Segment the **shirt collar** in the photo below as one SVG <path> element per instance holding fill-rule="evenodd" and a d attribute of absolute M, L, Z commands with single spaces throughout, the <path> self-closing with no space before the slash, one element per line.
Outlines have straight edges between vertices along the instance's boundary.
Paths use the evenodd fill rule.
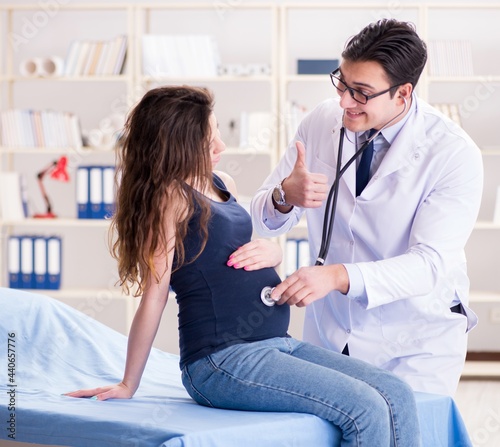
<path fill-rule="evenodd" d="M 385 129 L 383 129 L 381 133 L 387 142 L 391 145 L 395 139 L 399 132 L 404 126 L 407 121 L 411 115 L 415 113 L 416 107 L 416 95 L 412 92 L 412 98 L 410 108 L 409 110 L 402 119 L 393 125 L 390 126 Z"/>

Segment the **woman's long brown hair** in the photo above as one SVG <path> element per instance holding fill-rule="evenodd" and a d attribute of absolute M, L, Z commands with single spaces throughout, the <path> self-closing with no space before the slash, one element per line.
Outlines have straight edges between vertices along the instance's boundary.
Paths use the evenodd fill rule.
<path fill-rule="evenodd" d="M 207 89 L 186 86 L 178 87 L 167 86 L 148 91 L 128 116 L 119 150 L 116 176 L 117 184 L 116 212 L 112 220 L 111 233 L 116 239 L 112 244 L 111 252 L 118 262 L 119 285 L 129 294 L 132 288 L 135 297 L 143 294 L 149 275 L 157 282 L 161 280 L 161 273 L 155 270 L 154 257 L 160 251 L 167 252 L 170 240 L 175 236 L 176 268 L 186 262 L 183 242 L 190 220 L 197 205 L 200 210 L 200 230 L 204 246 L 208 235 L 207 231 L 210 209 L 205 201 L 198 200 L 193 188 L 204 191 L 211 182 L 211 164 L 209 151 L 210 129 L 209 119 L 213 109 L 213 98 Z M 175 213 L 177 222 L 175 234 L 166 234 L 166 212 Z"/>

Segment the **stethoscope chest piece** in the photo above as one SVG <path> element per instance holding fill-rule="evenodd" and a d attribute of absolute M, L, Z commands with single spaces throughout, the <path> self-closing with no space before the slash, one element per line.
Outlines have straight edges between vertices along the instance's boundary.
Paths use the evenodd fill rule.
<path fill-rule="evenodd" d="M 271 294 L 274 289 L 274 287 L 267 286 L 262 289 L 260 296 L 262 302 L 267 306 L 271 307 L 275 305 L 277 300 L 276 301 L 271 298 Z"/>

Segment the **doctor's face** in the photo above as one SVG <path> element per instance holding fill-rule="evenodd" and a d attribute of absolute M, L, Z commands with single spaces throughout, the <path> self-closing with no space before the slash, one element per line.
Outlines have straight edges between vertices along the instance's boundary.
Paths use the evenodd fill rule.
<path fill-rule="evenodd" d="M 343 61 L 337 76 L 341 81 L 337 90 L 340 97 L 340 104 L 344 111 L 344 124 L 346 128 L 354 132 L 361 132 L 371 129 L 379 129 L 404 110 L 404 101 L 402 96 L 406 96 L 409 106 L 411 98 L 411 84 L 405 84 L 401 86 L 397 86 L 388 91 L 392 87 L 382 67 L 378 62 L 372 61 L 355 62 Z M 366 104 L 362 104 L 353 98 L 353 94 L 358 99 L 363 98 L 357 91 L 367 96 L 378 95 L 367 100 Z M 393 121 L 391 125 L 400 120 L 404 115 L 402 115 Z M 352 92 L 351 88 L 357 92 Z"/>

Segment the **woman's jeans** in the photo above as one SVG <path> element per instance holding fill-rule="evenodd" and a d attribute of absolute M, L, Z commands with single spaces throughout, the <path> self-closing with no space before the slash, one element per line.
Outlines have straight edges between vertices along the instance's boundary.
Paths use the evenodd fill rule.
<path fill-rule="evenodd" d="M 342 446 L 373 447 L 420 447 L 419 426 L 416 405 L 411 388 L 393 374 L 356 359 L 290 338 L 273 338 L 268 340 L 234 345 L 189 364 L 182 371 L 183 384 L 192 398 L 201 405 L 226 409 L 283 412 L 296 412 L 311 413 L 331 422 L 340 428 L 343 434 Z"/>

